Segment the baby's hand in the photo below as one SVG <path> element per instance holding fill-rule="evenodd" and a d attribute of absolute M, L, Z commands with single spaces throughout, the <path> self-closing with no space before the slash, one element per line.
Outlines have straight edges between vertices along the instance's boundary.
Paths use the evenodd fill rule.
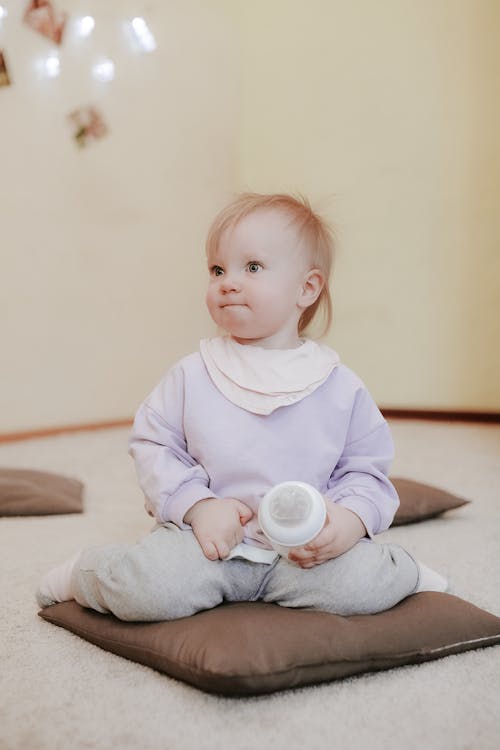
<path fill-rule="evenodd" d="M 242 502 L 234 498 L 208 498 L 199 501 L 187 511 L 184 517 L 184 522 L 191 525 L 194 533 L 206 557 L 211 560 L 224 559 L 228 556 L 232 548 L 243 540 L 243 527 L 253 516 L 252 510 Z"/>
<path fill-rule="evenodd" d="M 352 511 L 327 499 L 327 517 L 322 531 L 309 543 L 302 547 L 295 548 L 289 554 L 289 559 L 303 568 L 310 568 L 342 554 L 355 545 L 367 533 L 364 525 L 360 518 Z"/>

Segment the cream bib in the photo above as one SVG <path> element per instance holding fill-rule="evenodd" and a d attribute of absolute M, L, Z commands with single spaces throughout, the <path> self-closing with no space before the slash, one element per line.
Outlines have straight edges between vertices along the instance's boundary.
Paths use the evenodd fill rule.
<path fill-rule="evenodd" d="M 279 407 L 292 404 L 304 398 L 324 383 L 334 368 L 340 364 L 339 355 L 329 347 L 305 338 L 297 348 L 284 350 L 273 350 L 251 345 L 241 345 L 228 336 L 201 340 L 200 345 L 200 353 L 213 383 L 228 400 L 238 406 L 256 414 L 267 415 Z"/>

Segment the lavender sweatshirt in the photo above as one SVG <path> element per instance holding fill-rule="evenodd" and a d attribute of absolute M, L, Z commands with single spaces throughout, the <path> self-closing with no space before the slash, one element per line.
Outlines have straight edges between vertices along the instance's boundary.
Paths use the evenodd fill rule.
<path fill-rule="evenodd" d="M 289 480 L 298 480 L 312 484 L 325 496 L 356 513 L 362 520 L 371 536 L 389 528 L 399 503 L 397 493 L 387 477 L 393 454 L 393 445 L 388 426 L 361 380 L 346 366 L 339 364 L 323 384 L 312 393 L 296 403 L 278 408 L 269 415 L 257 415 L 233 404 L 224 397 L 211 381 L 200 354 L 194 353 L 184 358 L 171 368 L 138 410 L 130 439 L 129 452 L 134 459 L 139 483 L 145 495 L 145 508 L 159 523 L 172 522 L 181 528 L 189 528 L 183 521 L 184 514 L 195 502 L 208 497 L 230 497 L 239 499 L 254 511 L 254 517 L 245 525 L 245 543 L 270 548 L 258 526 L 257 511 L 262 496 L 275 484 Z"/>

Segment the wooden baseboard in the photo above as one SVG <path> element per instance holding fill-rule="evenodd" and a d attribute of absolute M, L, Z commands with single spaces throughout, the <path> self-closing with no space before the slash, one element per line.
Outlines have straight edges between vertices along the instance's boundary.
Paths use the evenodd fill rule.
<path fill-rule="evenodd" d="M 450 411 L 407 409 L 400 409 L 381 407 L 381 411 L 384 417 L 391 419 L 415 419 L 433 421 L 445 421 L 481 423 L 500 423 L 500 413 L 492 412 Z M 0 443 L 14 442 L 79 432 L 102 430 L 121 427 L 130 427 L 133 423 L 133 418 L 124 418 L 117 420 L 92 423 L 49 427 L 35 430 L 0 434 Z"/>
<path fill-rule="evenodd" d="M 384 417 L 394 419 L 415 419 L 435 421 L 443 421 L 485 423 L 500 423 L 500 413 L 492 412 L 457 411 L 437 410 L 400 409 L 379 407 Z"/>
<path fill-rule="evenodd" d="M 86 431 L 93 431 L 121 427 L 130 427 L 134 421 L 131 417 L 117 420 L 94 423 L 51 427 L 29 431 L 0 434 L 0 443 L 14 442 L 46 437 L 51 437 L 56 435 Z"/>

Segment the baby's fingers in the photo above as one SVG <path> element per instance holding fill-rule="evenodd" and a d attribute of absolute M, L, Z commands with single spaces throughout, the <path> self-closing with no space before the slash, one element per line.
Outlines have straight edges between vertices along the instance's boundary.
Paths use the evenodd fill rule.
<path fill-rule="evenodd" d="M 308 569 L 314 567 L 323 563 L 330 559 L 331 559 L 331 554 L 325 553 L 321 554 L 321 553 L 314 554 L 310 553 L 307 557 L 305 557 L 294 559 L 291 557 L 289 558 L 303 569 Z"/>
<path fill-rule="evenodd" d="M 217 557 L 222 560 L 228 557 L 230 553 L 231 548 L 229 544 L 224 541 L 220 541 L 216 543 L 217 553 Z"/>
<path fill-rule="evenodd" d="M 236 538 L 236 536 L 229 541 L 222 538 L 212 540 L 202 539 L 198 540 L 204 554 L 209 560 L 226 559 L 229 555 L 232 548 L 242 540 Z"/>
<path fill-rule="evenodd" d="M 239 514 L 240 524 L 243 526 L 250 521 L 253 516 L 253 511 L 246 505 L 240 501 L 237 501 L 237 506 Z"/>
<path fill-rule="evenodd" d="M 327 524 L 322 530 L 314 539 L 303 547 L 305 551 L 317 554 L 334 543 L 336 535 L 335 529 L 332 524 Z"/>
<path fill-rule="evenodd" d="M 217 548 L 215 544 L 208 540 L 202 540 L 198 539 L 199 543 L 204 554 L 209 560 L 215 560 L 219 558 L 219 553 Z"/>

